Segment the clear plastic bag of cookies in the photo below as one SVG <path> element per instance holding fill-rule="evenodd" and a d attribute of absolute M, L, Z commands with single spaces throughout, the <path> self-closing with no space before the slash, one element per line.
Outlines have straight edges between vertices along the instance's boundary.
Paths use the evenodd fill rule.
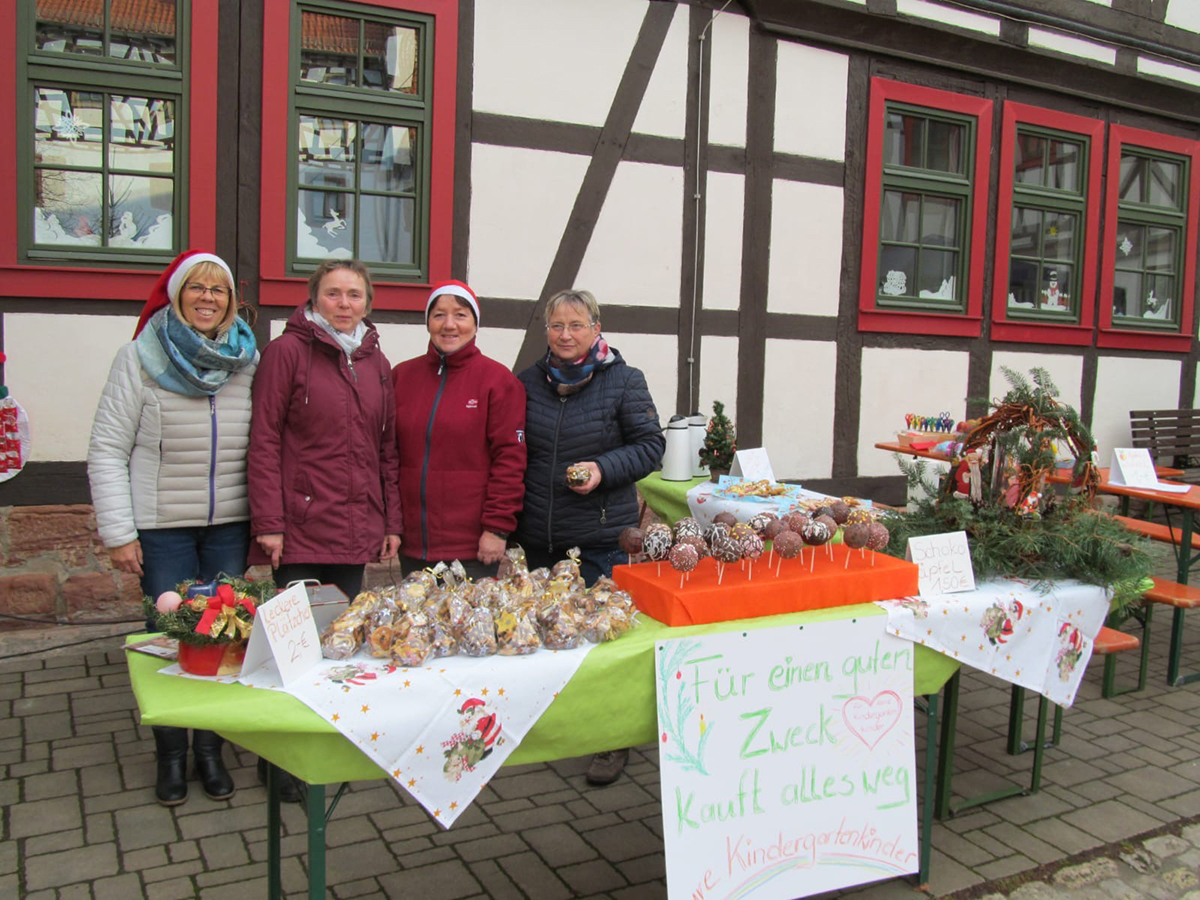
<path fill-rule="evenodd" d="M 493 655 L 497 652 L 497 643 L 493 617 L 491 611 L 486 607 L 478 607 L 472 611 L 468 618 L 462 635 L 459 641 L 459 654 L 474 657 L 481 657 Z"/>
<path fill-rule="evenodd" d="M 525 551 L 518 545 L 507 548 L 498 566 L 497 578 L 504 579 L 518 573 L 528 573 L 528 566 Z"/>
<path fill-rule="evenodd" d="M 501 655 L 529 655 L 541 648 L 541 641 L 533 624 L 527 616 L 518 611 L 506 611 L 495 619 L 495 625 L 497 640 L 497 652 Z"/>

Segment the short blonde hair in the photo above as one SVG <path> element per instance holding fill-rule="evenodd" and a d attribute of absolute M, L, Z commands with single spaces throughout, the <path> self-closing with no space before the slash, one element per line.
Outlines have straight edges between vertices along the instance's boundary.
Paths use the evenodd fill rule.
<path fill-rule="evenodd" d="M 187 321 L 183 315 L 179 296 L 189 283 L 202 282 L 206 284 L 223 283 L 228 287 L 230 293 L 228 306 L 223 317 L 216 330 L 217 335 L 223 334 L 231 328 L 238 314 L 238 300 L 236 290 L 225 270 L 220 265 L 207 260 L 198 263 L 190 268 L 181 280 L 179 293 L 169 299 L 176 314 L 183 323 Z"/>
<path fill-rule="evenodd" d="M 595 324 L 600 321 L 599 306 L 593 294 L 586 290 L 569 289 L 557 292 L 548 300 L 545 309 L 545 320 L 548 325 L 550 318 L 559 307 L 565 304 L 581 307 L 586 310 L 589 320 L 589 324 Z"/>

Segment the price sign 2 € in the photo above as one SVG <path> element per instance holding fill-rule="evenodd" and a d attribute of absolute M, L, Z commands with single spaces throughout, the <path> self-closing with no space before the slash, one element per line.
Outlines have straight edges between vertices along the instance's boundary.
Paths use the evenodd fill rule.
<path fill-rule="evenodd" d="M 273 659 L 279 672 L 282 684 L 286 687 L 323 658 L 306 588 L 301 584 L 296 584 L 258 607 L 243 667 L 243 674 L 248 674 Z"/>

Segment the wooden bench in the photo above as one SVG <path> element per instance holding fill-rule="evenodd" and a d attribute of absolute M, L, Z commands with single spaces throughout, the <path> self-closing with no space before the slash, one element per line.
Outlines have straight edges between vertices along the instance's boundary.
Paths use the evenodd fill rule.
<path fill-rule="evenodd" d="M 1122 515 L 1111 516 L 1131 530 L 1157 541 L 1173 544 L 1177 544 L 1180 537 L 1180 529 L 1157 523 Z M 1191 538 L 1191 550 L 1200 550 L 1200 534 L 1192 533 Z"/>
<path fill-rule="evenodd" d="M 1167 457 L 1173 466 L 1184 470 L 1200 468 L 1200 409 L 1176 409 L 1172 410 L 1130 410 L 1131 443 L 1133 447 L 1148 449 L 1153 460 Z M 1200 471 L 1187 472 L 1179 480 L 1191 483 L 1200 483 Z"/>
<path fill-rule="evenodd" d="M 1163 604 L 1172 607 L 1174 611 L 1169 656 L 1167 681 L 1170 686 L 1180 686 L 1200 679 L 1200 672 L 1183 675 L 1179 675 L 1181 662 L 1183 633 L 1186 611 L 1200 606 L 1200 589 L 1187 585 L 1161 579 L 1153 578 L 1154 586 L 1143 595 L 1146 605 L 1146 619 L 1144 629 L 1144 636 L 1148 637 L 1152 604 Z"/>

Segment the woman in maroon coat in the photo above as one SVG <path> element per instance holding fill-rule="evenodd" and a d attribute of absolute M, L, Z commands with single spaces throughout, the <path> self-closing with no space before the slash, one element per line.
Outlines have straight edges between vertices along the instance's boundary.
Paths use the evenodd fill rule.
<path fill-rule="evenodd" d="M 253 410 L 247 469 L 252 532 L 251 564 L 270 563 L 278 586 L 300 579 L 316 579 L 339 586 L 351 599 L 360 591 L 366 562 L 394 558 L 400 545 L 401 517 L 397 485 L 398 463 L 394 429 L 395 409 L 389 363 L 380 349 L 376 328 L 365 318 L 373 296 L 369 272 L 360 261 L 325 260 L 309 280 L 309 300 L 292 314 L 282 335 L 265 347 L 253 388 Z"/>
<path fill-rule="evenodd" d="M 393 372 L 400 465 L 399 482 L 404 520 L 403 570 L 407 572 L 443 561 L 460 560 L 472 578 L 494 573 L 523 504 L 526 455 L 524 437 L 526 400 L 523 387 L 508 368 L 482 354 L 475 343 L 479 319 L 478 301 L 468 285 L 450 280 L 434 287 L 427 302 L 426 317 L 431 340 L 425 354 L 397 365 Z"/>

